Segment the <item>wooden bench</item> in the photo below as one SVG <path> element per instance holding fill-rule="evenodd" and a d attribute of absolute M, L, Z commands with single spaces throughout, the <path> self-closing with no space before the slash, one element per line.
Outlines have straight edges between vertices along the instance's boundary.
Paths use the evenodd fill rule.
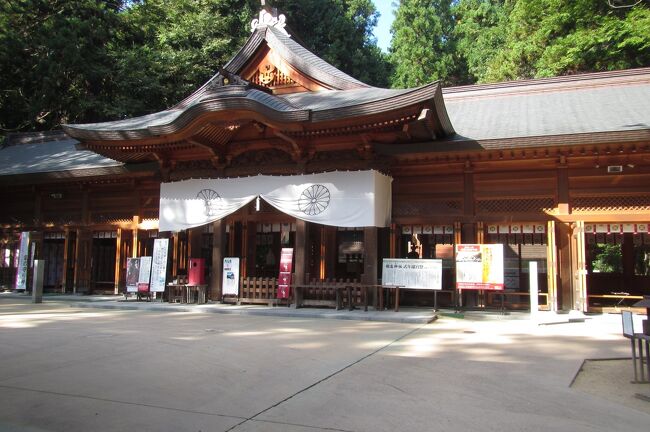
<path fill-rule="evenodd" d="M 590 311 L 603 313 L 612 312 L 617 313 L 623 310 L 632 310 L 637 311 L 631 304 L 625 304 L 628 302 L 635 302 L 643 299 L 643 296 L 637 295 L 631 295 L 626 292 L 612 292 L 609 294 L 587 294 L 588 302 L 588 308 Z M 638 312 L 642 314 L 643 310 L 641 307 Z"/>

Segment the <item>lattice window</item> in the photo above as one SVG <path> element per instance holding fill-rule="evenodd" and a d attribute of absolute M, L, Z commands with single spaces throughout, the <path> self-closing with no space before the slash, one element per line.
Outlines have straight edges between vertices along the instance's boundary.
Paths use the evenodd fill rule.
<path fill-rule="evenodd" d="M 287 75 L 286 75 L 269 62 L 265 62 L 260 65 L 258 69 L 249 79 L 250 82 L 262 86 L 272 88 L 272 87 L 292 85 L 296 83 Z"/>
<path fill-rule="evenodd" d="M 485 199 L 477 201 L 477 212 L 482 213 L 544 213 L 552 210 L 555 206 L 554 199 L 550 197 L 543 198 L 526 198 L 503 199 Z"/>
<path fill-rule="evenodd" d="M 412 202 L 403 202 L 395 203 L 393 207 L 393 216 L 429 216 L 437 214 L 459 214 L 461 209 L 461 200 L 432 201 Z"/>
<path fill-rule="evenodd" d="M 596 196 L 578 197 L 573 199 L 572 212 L 576 213 L 581 212 L 594 212 L 599 211 L 616 212 L 635 211 L 633 212 L 644 211 L 650 211 L 650 195 L 646 196 Z"/>

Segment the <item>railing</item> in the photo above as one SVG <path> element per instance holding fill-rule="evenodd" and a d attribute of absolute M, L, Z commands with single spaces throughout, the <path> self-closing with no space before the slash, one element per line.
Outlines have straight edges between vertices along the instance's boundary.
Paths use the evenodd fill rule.
<path fill-rule="evenodd" d="M 296 285 L 294 291 L 298 303 L 298 307 L 305 306 L 314 306 L 337 307 L 337 291 L 346 288 L 350 288 L 350 300 L 353 305 L 361 305 L 363 298 L 363 294 L 361 284 L 355 279 L 331 279 L 311 279 L 308 283 L 300 285 Z"/>
<path fill-rule="evenodd" d="M 224 298 L 224 302 L 235 302 L 238 304 L 246 303 L 251 304 L 264 304 L 273 305 L 279 301 L 276 297 L 278 284 L 277 282 L 277 278 L 240 278 L 240 294 L 238 298 Z"/>

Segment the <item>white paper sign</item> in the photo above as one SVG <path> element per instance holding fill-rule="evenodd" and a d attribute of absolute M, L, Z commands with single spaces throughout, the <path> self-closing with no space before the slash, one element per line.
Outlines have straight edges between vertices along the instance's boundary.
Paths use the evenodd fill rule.
<path fill-rule="evenodd" d="M 146 256 L 142 256 L 144 257 L 140 257 L 140 265 L 138 281 L 139 284 L 149 284 L 152 264 L 152 257 Z"/>
<path fill-rule="evenodd" d="M 442 260 L 438 259 L 383 259 L 382 285 L 396 285 L 410 289 L 435 290 L 442 290 Z"/>
<path fill-rule="evenodd" d="M 165 238 L 166 239 L 155 239 L 154 242 L 153 256 L 151 274 L 151 279 L 150 292 L 164 292 L 166 279 L 168 252 L 169 239 Z"/>
<path fill-rule="evenodd" d="M 629 337 L 635 336 L 634 335 L 633 314 L 629 311 L 622 311 L 622 317 L 623 335 Z"/>
<path fill-rule="evenodd" d="M 239 281 L 240 259 L 236 257 L 226 257 L 223 261 L 222 295 L 239 295 Z"/>
<path fill-rule="evenodd" d="M 20 243 L 18 266 L 16 274 L 16 290 L 27 290 L 27 278 L 29 267 L 29 246 L 30 232 L 21 232 Z"/>

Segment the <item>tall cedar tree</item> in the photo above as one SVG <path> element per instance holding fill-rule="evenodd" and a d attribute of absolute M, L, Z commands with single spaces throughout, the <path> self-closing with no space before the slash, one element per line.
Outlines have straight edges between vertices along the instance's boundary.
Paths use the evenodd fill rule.
<path fill-rule="evenodd" d="M 471 77 L 479 82 L 489 82 L 641 67 L 650 65 L 650 7 L 646 1 L 631 8 L 613 9 L 604 0 L 460 0 L 455 11 L 458 21 L 456 28 L 460 53 L 466 59 Z"/>
<path fill-rule="evenodd" d="M 122 6 L 121 2 L 92 0 L 24 0 L 20 1 L 0 0 L 0 74 L 2 81 L 0 92 L 0 127 L 3 133 L 22 130 L 47 130 L 66 122 L 101 120 L 106 117 L 112 90 L 110 78 L 115 69 L 114 60 L 110 52 L 110 45 L 120 26 L 118 11 Z"/>
<path fill-rule="evenodd" d="M 465 69 L 462 61 L 457 54 L 454 32 L 455 22 L 452 12 L 452 0 L 401 0 L 396 11 L 395 19 L 391 30 L 393 35 L 390 59 L 395 69 L 392 79 L 392 86 L 397 87 L 413 87 L 422 85 L 433 81 L 440 80 L 446 85 L 464 82 Z"/>

